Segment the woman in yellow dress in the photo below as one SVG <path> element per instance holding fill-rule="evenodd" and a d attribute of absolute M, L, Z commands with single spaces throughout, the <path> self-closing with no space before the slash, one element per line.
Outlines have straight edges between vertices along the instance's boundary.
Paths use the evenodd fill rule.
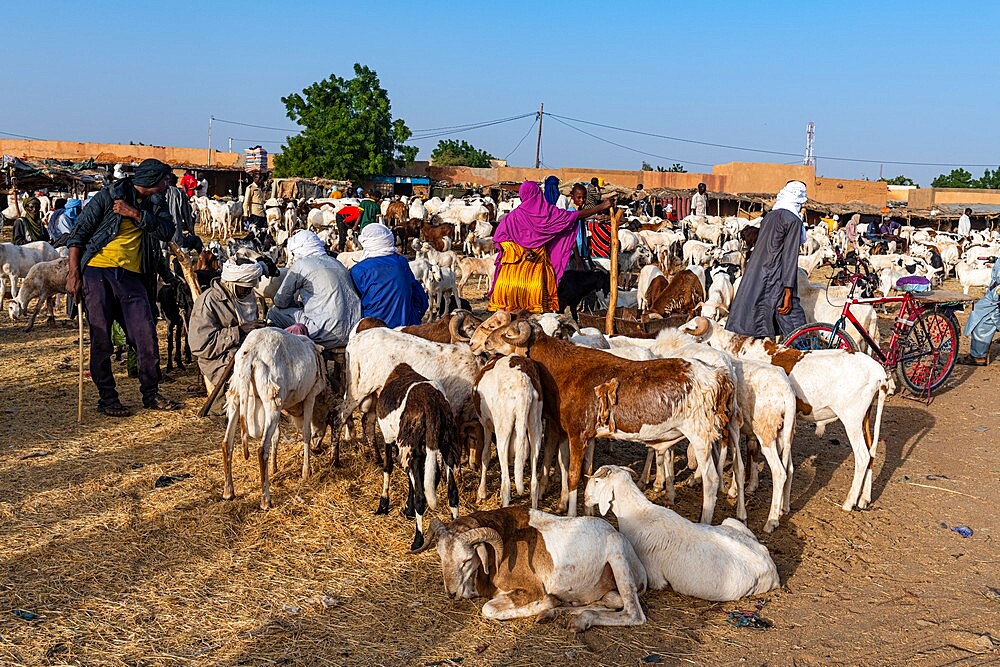
<path fill-rule="evenodd" d="M 578 228 L 577 222 L 610 208 L 613 204 L 612 199 L 579 211 L 562 210 L 546 202 L 538 183 L 526 180 L 519 188 L 520 205 L 505 216 L 497 226 L 493 239 L 498 251 L 494 281 L 488 307 L 490 311 L 511 311 L 526 310 L 533 313 L 558 311 L 557 286 L 571 255 Z"/>

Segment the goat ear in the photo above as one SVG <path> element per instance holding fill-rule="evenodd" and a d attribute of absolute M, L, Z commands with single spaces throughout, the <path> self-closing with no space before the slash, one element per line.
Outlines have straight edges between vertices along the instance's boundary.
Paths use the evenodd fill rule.
<path fill-rule="evenodd" d="M 476 552 L 481 562 L 484 573 L 489 574 L 489 555 L 487 547 L 485 543 L 479 543 L 476 547 Z"/>
<path fill-rule="evenodd" d="M 613 491 L 607 495 L 601 497 L 598 501 L 598 507 L 599 511 L 602 516 L 606 516 L 611 508 L 611 503 L 614 497 Z"/>
<path fill-rule="evenodd" d="M 429 532 L 436 537 L 434 538 L 440 539 L 443 534 L 447 533 L 447 529 L 443 523 L 439 519 L 435 518 L 432 521 L 429 527 Z"/>

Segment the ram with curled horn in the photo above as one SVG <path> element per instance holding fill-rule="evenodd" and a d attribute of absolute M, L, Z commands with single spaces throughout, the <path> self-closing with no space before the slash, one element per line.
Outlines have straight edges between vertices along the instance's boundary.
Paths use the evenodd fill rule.
<path fill-rule="evenodd" d="M 468 599 L 483 596 L 491 597 L 482 609 L 483 616 L 495 621 L 534 616 L 538 620 L 548 620 L 561 613 L 566 615 L 569 629 L 579 632 L 595 625 L 638 625 L 646 622 L 638 597 L 647 587 L 646 572 L 629 542 L 606 521 L 592 517 L 566 518 L 520 507 L 509 507 L 462 516 L 447 526 L 437 519 L 432 521 L 429 531 L 441 560 L 445 592 L 451 599 Z"/>

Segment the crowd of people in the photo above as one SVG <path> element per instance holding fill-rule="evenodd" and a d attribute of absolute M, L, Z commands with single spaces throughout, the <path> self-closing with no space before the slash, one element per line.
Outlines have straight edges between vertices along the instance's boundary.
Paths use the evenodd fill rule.
<path fill-rule="evenodd" d="M 179 180 L 168 165 L 156 160 L 144 160 L 131 175 L 123 174 L 88 200 L 57 200 L 46 225 L 38 197 L 27 198 L 12 230 L 15 244 L 43 241 L 69 248 L 68 293 L 73 299 L 84 299 L 90 331 L 90 372 L 99 394 L 97 410 L 111 416 L 128 416 L 132 411 L 121 403 L 112 371 L 113 329 L 119 325 L 135 355 L 143 406 L 150 409 L 175 410 L 180 404 L 161 395 L 155 300 L 157 278 L 181 281 L 167 269 L 166 244 L 171 241 L 189 249 L 197 239 L 190 199 L 207 190 L 207 182 L 187 170 Z M 261 311 L 255 290 L 266 268 L 250 259 L 231 258 L 221 266 L 221 275 L 196 299 L 188 326 L 192 351 L 210 390 L 226 379 L 226 370 L 247 334 L 263 326 L 276 326 L 307 336 L 324 349 L 342 348 L 362 317 L 376 317 L 392 328 L 420 323 L 428 311 L 428 295 L 395 245 L 393 232 L 380 222 L 380 205 L 360 188 L 356 189 L 358 204 L 342 207 L 336 215 L 340 253 L 351 228 L 362 248 L 362 257 L 349 271 L 311 230 L 299 229 L 287 239 L 288 269 L 268 311 Z M 573 185 L 568 196 L 561 192 L 558 179 L 552 175 L 541 184 L 527 180 L 519 186 L 520 205 L 498 221 L 493 238 L 497 251 L 495 274 L 487 304 L 489 310 L 544 312 L 559 309 L 557 286 L 567 269 L 594 270 L 593 259 L 609 256 L 611 244 L 607 212 L 618 204 L 617 197 L 604 198 L 600 179 Z M 762 219 L 755 252 L 751 255 L 725 327 L 753 338 L 786 335 L 806 322 L 797 294 L 797 259 L 806 235 L 802 207 L 806 200 L 806 184 L 791 180 L 778 194 L 772 210 Z M 1000 272 L 994 266 L 991 286 L 970 317 L 965 333 L 972 336 L 972 359 L 981 360 L 1000 324 Z M 243 196 L 246 224 L 265 224 L 266 174 L 255 172 Z M 667 202 L 651 198 L 640 184 L 627 203 L 635 212 L 671 217 Z M 874 244 L 899 239 L 899 223 L 888 217 L 881 225 L 870 225 L 867 235 Z M 709 198 L 703 182 L 691 198 L 692 213 L 704 216 Z M 848 238 L 858 238 L 859 215 L 847 221 Z M 959 233 L 969 234 L 969 210 L 959 223 Z"/>

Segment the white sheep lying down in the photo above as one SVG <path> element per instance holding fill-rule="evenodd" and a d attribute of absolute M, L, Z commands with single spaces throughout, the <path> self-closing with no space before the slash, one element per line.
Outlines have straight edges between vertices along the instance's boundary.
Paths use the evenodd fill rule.
<path fill-rule="evenodd" d="M 669 585 L 675 592 L 712 601 L 729 601 L 767 592 L 780 586 L 779 576 L 767 548 L 759 543 L 753 533 L 737 519 L 727 517 L 720 526 L 692 523 L 668 508 L 649 502 L 633 481 L 629 469 L 608 465 L 600 468 L 591 477 L 586 487 L 584 501 L 587 507 L 597 505 L 602 515 L 614 510 L 620 531 L 632 545 L 646 571 L 649 588 L 662 589 Z"/>

